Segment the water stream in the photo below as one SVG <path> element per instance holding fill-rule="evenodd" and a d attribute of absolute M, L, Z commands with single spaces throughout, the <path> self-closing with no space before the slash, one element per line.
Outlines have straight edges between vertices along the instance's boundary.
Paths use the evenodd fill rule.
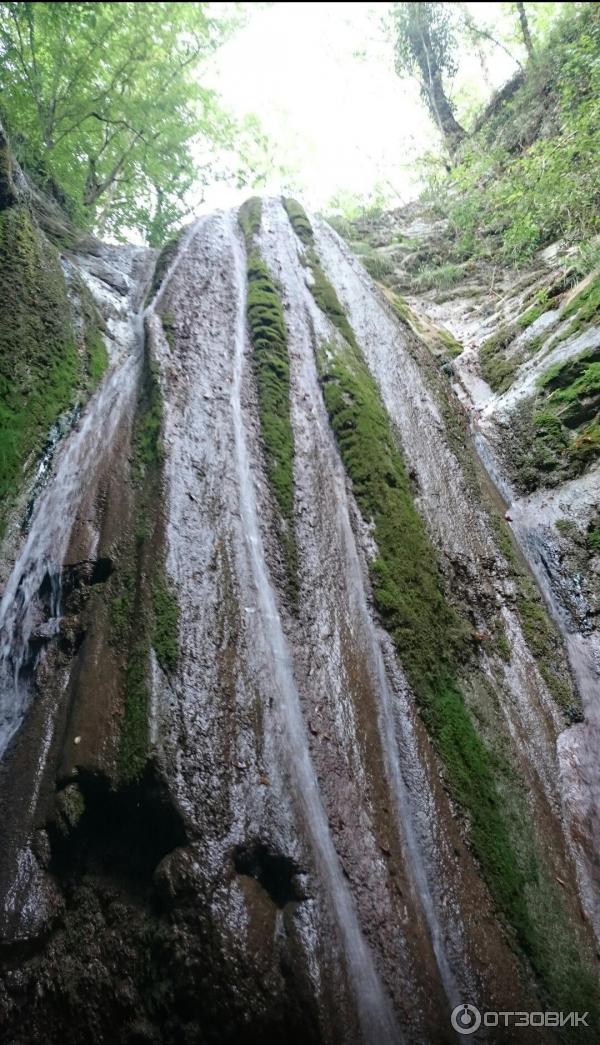
<path fill-rule="evenodd" d="M 458 1002 L 469 978 L 469 964 L 462 937 L 460 919 L 453 903 L 445 902 L 443 923 L 440 891 L 448 893 L 447 872 L 440 864 L 439 838 L 436 839 L 435 804 L 419 752 L 405 686 L 392 689 L 383 654 L 384 636 L 378 631 L 369 608 L 364 574 L 351 521 L 350 496 L 318 383 L 311 332 L 303 316 L 306 308 L 310 311 L 317 338 L 325 342 L 335 339 L 336 332 L 320 312 L 306 286 L 303 268 L 298 257 L 297 241 L 281 203 L 265 203 L 262 217 L 272 235 L 265 237 L 282 268 L 276 272 L 291 299 L 291 309 L 296 312 L 295 329 L 288 323 L 290 342 L 294 341 L 302 361 L 298 377 L 302 395 L 310 404 L 310 427 L 316 431 L 322 459 L 301 466 L 323 468 L 323 458 L 327 466 L 327 482 L 333 486 L 339 545 L 344 548 L 343 571 L 350 595 L 353 626 L 363 634 L 377 706 L 379 734 L 386 774 L 394 801 L 398 831 L 406 861 L 407 872 L 430 939 L 438 970 L 451 1009 Z M 324 505 L 314 503 L 311 529 L 316 532 Z M 320 561 L 324 573 L 329 567 L 318 546 L 313 553 Z M 335 584 L 332 578 L 323 582 L 327 588 Z"/>
<path fill-rule="evenodd" d="M 385 1044 L 399 1041 L 399 1034 L 394 1025 L 390 1004 L 382 988 L 369 950 L 362 935 L 331 837 L 308 747 L 308 742 L 290 655 L 265 557 L 244 424 L 241 395 L 245 364 L 246 325 L 245 316 L 245 298 L 246 278 L 245 258 L 236 228 L 236 214 L 227 218 L 237 293 L 237 305 L 233 383 L 231 397 L 239 487 L 240 509 L 245 532 L 246 544 L 261 620 L 267 627 L 267 640 L 281 703 L 280 707 L 286 729 L 291 771 L 295 779 L 307 826 L 322 871 L 345 946 L 345 955 L 358 1006 L 364 1040 Z"/>
<path fill-rule="evenodd" d="M 122 328 L 127 333 L 110 345 L 110 368 L 79 419 L 55 454 L 54 474 L 39 494 L 33 506 L 25 538 L 5 587 L 0 606 L 0 758 L 22 723 L 33 694 L 32 676 L 45 644 L 59 633 L 61 612 L 61 572 L 80 505 L 99 458 L 99 447 L 104 452 L 109 448 L 120 420 L 132 408 L 142 361 L 144 315 L 128 297 L 114 303 L 126 320 Z"/>

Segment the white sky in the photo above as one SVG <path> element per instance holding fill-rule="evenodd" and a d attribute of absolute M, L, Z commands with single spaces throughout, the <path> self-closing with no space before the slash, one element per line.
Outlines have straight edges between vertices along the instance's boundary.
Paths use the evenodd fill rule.
<path fill-rule="evenodd" d="M 298 191 L 311 208 L 324 207 L 339 190 L 361 195 L 369 194 L 378 181 L 398 203 L 414 196 L 417 188 L 416 156 L 435 143 L 434 131 L 419 98 L 417 86 L 411 80 L 400 80 L 394 72 L 392 48 L 382 24 L 390 3 L 316 3 L 296 2 L 254 6 L 247 24 L 218 53 L 210 73 L 211 85 L 221 92 L 224 102 L 239 118 L 254 112 L 273 142 L 276 158 L 296 172 L 291 184 L 275 172 L 265 192 Z M 484 90 L 480 65 L 473 54 L 462 53 L 460 83 Z M 489 57 L 490 76 L 495 86 L 505 81 L 517 67 L 498 49 Z M 471 11 L 488 25 L 506 20 L 502 4 L 469 3 Z M 240 194 L 217 185 L 206 193 L 206 204 L 216 206 Z"/>

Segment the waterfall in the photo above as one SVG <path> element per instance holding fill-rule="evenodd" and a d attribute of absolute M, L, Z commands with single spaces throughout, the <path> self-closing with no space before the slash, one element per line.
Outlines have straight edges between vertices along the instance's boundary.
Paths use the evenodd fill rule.
<path fill-rule="evenodd" d="M 344 471 L 327 417 L 317 378 L 313 341 L 315 337 L 325 342 L 335 338 L 335 332 L 314 302 L 304 278 L 304 270 L 299 259 L 296 238 L 281 204 L 273 202 L 263 205 L 264 234 L 260 244 L 289 301 L 288 317 L 290 352 L 298 356 L 296 403 L 307 403 L 306 428 L 314 442 L 296 463 L 297 484 L 302 474 L 317 469 L 319 478 L 324 474 L 333 493 L 332 510 L 335 515 L 335 543 L 341 548 L 343 577 L 348 588 L 348 613 L 352 616 L 354 630 L 361 633 L 377 708 L 379 734 L 385 770 L 395 805 L 397 827 L 416 904 L 422 914 L 446 996 L 452 1008 L 459 1001 L 461 989 L 473 988 L 456 902 L 442 905 L 441 892 L 452 892 L 447 883 L 448 867 L 442 865 L 434 798 L 420 759 L 411 712 L 411 698 L 405 681 L 392 685 L 384 656 L 394 663 L 394 683 L 401 670 L 395 661 L 389 638 L 377 627 L 368 606 L 369 596 L 351 521 L 358 513 L 355 505 L 351 506 Z M 327 601 L 327 592 L 335 586 L 334 564 L 329 565 L 326 536 L 320 546 L 315 539 L 327 510 L 308 494 L 304 497 L 307 542 L 314 537 L 313 546 L 305 548 L 305 559 L 319 563 L 322 588 L 319 601 Z M 319 486 L 315 475 L 310 490 Z M 451 863 L 450 853 L 445 851 L 446 864 Z M 342 593 L 336 591 L 335 597 L 341 601 Z"/>
<path fill-rule="evenodd" d="M 241 395 L 245 366 L 246 326 L 245 313 L 245 294 L 246 280 L 245 259 L 234 214 L 229 215 L 228 226 L 237 295 L 233 382 L 231 397 L 239 488 L 240 507 L 251 573 L 255 584 L 261 624 L 267 631 L 266 638 L 285 728 L 291 772 L 296 784 L 306 823 L 345 946 L 345 954 L 356 996 L 365 1040 L 385 1044 L 399 1040 L 398 1031 L 394 1029 L 389 1003 L 383 991 L 368 948 L 363 938 L 330 834 L 309 752 L 307 737 L 289 651 L 265 558 L 246 440 Z"/>
<path fill-rule="evenodd" d="M 141 253 L 126 247 L 117 291 L 94 258 L 75 262 L 108 318 L 109 370 L 65 435 L 55 431 L 42 461 L 24 536 L 0 604 L 0 752 L 6 781 L 16 765 L 20 777 L 4 803 L 9 843 L 0 865 L 6 938 L 25 941 L 47 976 L 80 925 L 97 930 L 105 990 L 112 991 L 118 951 L 128 955 L 148 933 L 148 962 L 125 976 L 138 1026 L 179 1031 L 181 1011 L 215 1040 L 222 1028 L 276 1037 L 289 1018 L 293 1039 L 320 1045 L 389 1045 L 451 1039 L 450 1011 L 463 1001 L 488 1009 L 527 1011 L 549 984 L 524 976 L 517 935 L 507 935 L 502 904 L 475 833 L 479 806 L 456 787 L 450 757 L 414 694 L 414 675 L 373 580 L 384 545 L 340 436 L 323 362 L 324 345 L 341 367 L 359 350 L 361 388 L 387 409 L 384 428 L 404 458 L 427 554 L 438 558 L 442 586 L 458 582 L 447 600 L 469 614 L 471 643 L 455 667 L 460 693 L 495 775 L 497 751 L 503 759 L 490 791 L 482 774 L 483 816 L 504 801 L 515 833 L 496 831 L 506 857 L 540 869 L 522 888 L 525 905 L 539 915 L 547 877 L 577 922 L 577 881 L 561 818 L 561 797 L 570 816 L 581 893 L 590 911 L 598 894 L 589 839 L 596 838 L 597 667 L 592 639 L 575 631 L 563 601 L 540 498 L 514 499 L 482 429 L 471 433 L 480 458 L 510 506 L 513 532 L 563 633 L 586 710 L 586 721 L 567 730 L 520 624 L 514 581 L 472 474 L 435 382 L 394 313 L 349 251 L 322 221 L 314 224 L 314 251 L 357 340 L 349 350 L 311 279 L 318 271 L 279 200 L 264 201 L 251 249 L 268 271 L 285 329 L 275 363 L 286 393 L 268 413 L 247 320 L 248 257 L 236 210 L 203 216 L 186 229 L 151 304 L 140 307 L 141 282 L 131 275 Z M 161 422 L 159 462 L 141 493 L 132 467 L 105 474 L 126 446 L 147 352 Z M 110 574 L 80 612 L 60 580 L 82 542 L 89 558 L 110 556 Z M 127 819 L 154 815 L 179 824 L 129 879 Z M 143 623 L 143 679 L 129 678 L 137 631 L 115 639 L 114 608 L 132 587 Z M 128 780 L 116 757 L 127 714 L 139 697 L 144 745 L 137 778 Z M 267 430 L 274 414 L 286 424 L 289 513 L 281 517 Z M 85 897 L 105 890 L 126 915 L 105 926 L 89 920 Z M 103 816 L 105 800 L 124 817 L 118 838 L 95 855 L 96 818 Z M 414 555 L 398 502 L 383 502 L 400 554 Z M 176 653 L 168 662 L 159 656 L 160 599 L 169 595 L 167 627 Z M 80 646 L 43 658 L 62 630 L 86 635 Z M 348 410 L 367 461 L 378 435 Z M 155 986 L 166 982 L 176 1003 L 155 1015 Z M 59 684 L 69 696 L 69 719 L 61 742 L 65 708 L 52 702 Z M 36 989 L 26 957 L 21 966 L 24 998 Z M 39 685 L 40 700 L 12 745 Z M 587 926 L 576 925 L 572 941 L 592 940 Z M 479 619 L 499 633 L 475 639 Z M 102 248 L 111 265 L 119 266 L 118 248 Z M 558 916 L 548 931 L 566 939 Z M 153 529 L 139 525 L 149 503 Z"/>
<path fill-rule="evenodd" d="M 61 609 L 61 572 L 79 507 L 96 466 L 111 444 L 118 424 L 133 407 L 143 352 L 143 312 L 135 306 L 136 287 L 131 283 L 129 295 L 123 299 L 111 294 L 119 318 L 110 324 L 113 336 L 109 336 L 110 368 L 86 408 L 55 454 L 53 475 L 34 503 L 25 538 L 5 587 L 0 606 L 0 758 L 4 753 L 20 726 L 32 696 L 31 678 L 40 653 L 32 650 L 32 639 L 39 639 L 39 649 L 59 632 Z"/>

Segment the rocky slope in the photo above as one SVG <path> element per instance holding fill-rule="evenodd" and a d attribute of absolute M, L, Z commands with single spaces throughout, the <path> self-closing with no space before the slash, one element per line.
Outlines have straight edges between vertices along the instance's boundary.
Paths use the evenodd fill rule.
<path fill-rule="evenodd" d="M 471 365 L 461 355 L 446 374 L 405 308 L 387 297 L 327 225 L 310 221 L 294 201 L 253 201 L 236 211 L 201 218 L 158 260 L 138 249 L 63 241 L 60 251 L 68 321 L 78 325 L 70 272 L 85 284 L 102 319 L 108 366 L 71 414 L 59 405 L 60 435 L 39 481 L 31 459 L 7 514 L 1 618 L 4 738 L 1 797 L 2 1039 L 8 1042 L 328 1042 L 453 1041 L 449 1013 L 461 999 L 492 1009 L 578 1009 L 597 1019 L 594 779 L 587 757 L 595 741 L 588 686 L 592 610 L 564 642 L 546 614 L 534 575 L 545 596 L 572 589 L 568 554 L 585 554 L 564 529 L 556 538 L 557 561 L 538 553 L 553 523 L 516 504 L 510 535 L 500 498 L 477 454 L 496 454 L 494 440 L 465 410 Z M 39 251 L 52 253 L 57 231 L 29 199 L 8 202 L 28 211 Z M 539 1040 L 539 1032 L 502 1029 L 485 1040 Z"/>

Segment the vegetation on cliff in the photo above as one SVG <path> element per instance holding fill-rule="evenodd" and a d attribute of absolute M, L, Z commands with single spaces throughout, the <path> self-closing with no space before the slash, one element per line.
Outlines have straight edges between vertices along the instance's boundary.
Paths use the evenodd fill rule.
<path fill-rule="evenodd" d="M 578 475 L 597 459 L 600 453 L 600 383 L 599 379 L 600 355 L 597 348 L 582 353 L 543 372 L 538 382 L 537 392 L 519 404 L 514 413 L 511 447 L 511 456 L 516 480 L 520 488 L 528 492 L 543 484 L 552 486 Z"/>
<path fill-rule="evenodd" d="M 304 246 L 313 278 L 308 284 L 321 308 L 345 340 L 318 346 L 317 365 L 328 415 L 364 521 L 371 528 L 377 551 L 369 566 L 375 605 L 392 638 L 419 705 L 420 712 L 444 766 L 450 792 L 468 815 L 470 841 L 496 904 L 554 1004 L 595 1006 L 595 986 L 584 956 L 577 953 L 571 924 L 559 890 L 548 876 L 514 780 L 515 767 L 508 765 L 498 742 L 491 747 L 481 734 L 475 715 L 466 704 L 462 690 L 469 628 L 445 598 L 435 552 L 413 501 L 410 481 L 398 441 L 374 380 L 365 363 L 344 310 L 318 259 L 311 226 L 303 210 L 294 200 L 284 200 L 290 220 Z M 530 597 L 524 606 L 534 634 L 545 624 L 544 610 Z M 557 955 L 555 938 L 561 937 L 563 950 Z"/>
<path fill-rule="evenodd" d="M 294 439 L 290 415 L 290 378 L 286 328 L 280 293 L 266 266 L 256 250 L 255 241 L 261 222 L 261 200 L 255 197 L 250 199 L 240 208 L 239 222 L 245 237 L 247 249 L 247 273 L 248 287 L 246 309 L 257 387 L 262 441 L 264 449 L 267 475 L 281 515 L 280 538 L 284 555 L 289 594 L 296 599 L 298 558 L 294 529 Z"/>
<path fill-rule="evenodd" d="M 600 141 L 600 15 L 596 4 L 567 5 L 563 16 L 527 65 L 526 76 L 515 79 L 515 89 L 487 112 L 473 135 L 463 142 L 451 172 L 432 173 L 427 197 L 435 213 L 449 218 L 448 259 L 456 262 L 475 257 L 499 257 L 507 262 L 522 262 L 544 245 L 560 237 L 582 246 L 582 260 L 589 269 L 597 262 L 597 251 L 585 248 L 599 232 L 597 200 L 600 187 L 597 159 Z"/>
<path fill-rule="evenodd" d="M 164 455 L 162 436 L 163 406 L 158 374 L 152 361 L 147 354 L 134 425 L 131 470 L 135 523 L 134 533 L 122 535 L 117 556 L 118 567 L 111 581 L 111 641 L 123 656 L 122 692 L 123 705 L 118 754 L 118 771 L 121 780 L 126 783 L 138 780 L 145 770 L 148 758 L 150 693 L 153 651 L 162 670 L 170 674 L 176 667 L 179 655 L 179 607 L 176 592 L 166 572 L 162 504 L 162 474 Z"/>
<path fill-rule="evenodd" d="M 237 122 L 226 112 L 215 91 L 206 86 L 205 63 L 240 21 L 240 12 L 219 11 L 207 3 L 4 3 L 0 3 L 0 51 L 2 55 L 2 98 L 0 113 L 22 164 L 41 188 L 55 196 L 80 225 L 88 225 L 122 238 L 124 230 L 138 229 L 154 246 L 163 242 L 170 228 L 188 212 L 186 193 L 211 177 L 216 167 L 250 176 L 249 154 L 252 166 L 260 166 L 257 121 Z M 202 165 L 197 158 L 199 144 L 204 152 Z"/>
<path fill-rule="evenodd" d="M 0 295 L 5 304 L 9 304 L 0 331 L 0 496 L 4 507 L 19 489 L 23 480 L 23 471 L 31 457 L 41 450 L 50 427 L 63 412 L 74 405 L 81 371 L 64 276 L 57 252 L 43 239 L 26 207 L 16 206 L 0 212 Z"/>
<path fill-rule="evenodd" d="M 35 460 L 46 444 L 52 426 L 96 386 L 106 368 L 108 360 L 103 335 L 103 323 L 86 287 L 76 279 L 68 286 L 58 253 L 43 234 L 27 206 L 16 202 L 0 212 L 0 297 L 6 306 L 0 331 L 0 535 L 3 530 L 12 501 L 29 477 Z"/>

